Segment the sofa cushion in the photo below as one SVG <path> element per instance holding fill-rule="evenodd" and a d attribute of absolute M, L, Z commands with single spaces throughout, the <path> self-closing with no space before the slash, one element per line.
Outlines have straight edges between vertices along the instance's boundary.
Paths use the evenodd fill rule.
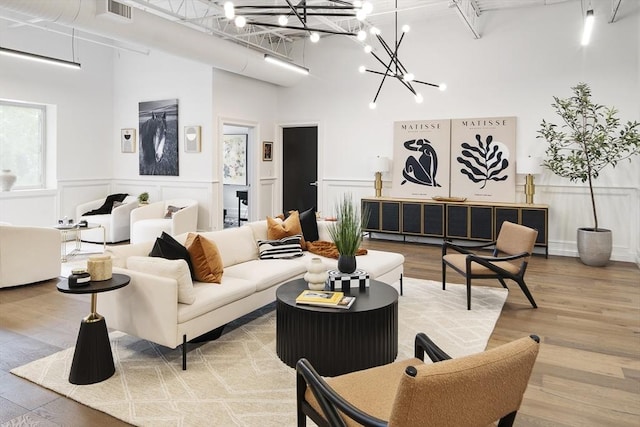
<path fill-rule="evenodd" d="M 243 226 L 208 232 L 201 232 L 200 235 L 215 242 L 223 262 L 223 266 L 225 269 L 229 266 L 252 260 L 258 259 L 258 248 L 251 229 L 247 226 Z M 181 238 L 181 235 L 176 238 Z"/>
<path fill-rule="evenodd" d="M 140 256 L 130 256 L 126 262 L 126 267 L 131 270 L 152 274 L 159 276 L 171 278 L 176 280 L 178 285 L 178 302 L 185 304 L 193 304 L 195 300 L 195 296 L 189 268 L 185 260 L 181 259 L 172 260 L 163 258 Z"/>
<path fill-rule="evenodd" d="M 225 274 L 222 280 L 221 286 L 212 286 L 206 283 L 196 282 L 193 284 L 195 296 L 195 300 L 194 304 L 188 305 L 179 305 L 178 310 L 178 323 L 183 323 L 189 321 L 232 303 L 247 297 L 255 293 L 256 289 L 255 283 L 235 277 L 229 277 Z M 242 315 L 247 313 L 239 313 L 238 318 Z"/>
<path fill-rule="evenodd" d="M 270 240 L 276 240 L 291 236 L 303 234 L 299 218 L 299 213 L 296 211 L 292 211 L 288 218 L 283 221 L 280 221 L 271 217 L 267 217 L 267 238 Z M 301 246 L 303 250 L 306 248 L 306 243 L 304 237 L 301 240 Z"/>
<path fill-rule="evenodd" d="M 153 247 L 149 255 L 151 257 L 159 257 L 172 260 L 178 259 L 182 259 L 186 261 L 193 279 L 194 276 L 194 270 L 189 253 L 186 247 L 181 244 L 171 236 L 165 232 L 162 232 L 161 236 L 157 238 Z"/>
<path fill-rule="evenodd" d="M 315 208 L 311 208 L 299 213 L 299 219 L 301 226 L 304 238 L 306 242 L 311 242 L 319 240 L 319 235 L 316 216 Z"/>
<path fill-rule="evenodd" d="M 171 205 L 170 204 L 167 208 L 167 209 L 163 218 L 166 219 L 171 219 L 175 213 L 179 211 L 185 207 L 178 207 Z"/>
<path fill-rule="evenodd" d="M 307 271 L 306 262 L 299 261 L 304 258 L 294 258 L 296 259 L 284 260 L 280 259 L 274 260 L 256 260 L 233 266 L 225 269 L 225 278 L 230 277 L 243 279 L 256 285 L 256 290 L 260 291 L 293 279 L 301 277 Z"/>
<path fill-rule="evenodd" d="M 190 256 L 194 271 L 195 279 L 200 282 L 215 283 L 221 283 L 223 272 L 223 264 L 216 243 L 196 233 L 189 233 L 185 245 Z"/>
<path fill-rule="evenodd" d="M 260 240 L 257 242 L 258 246 L 260 259 L 283 259 L 299 257 L 303 255 L 300 242 L 301 242 L 302 235 L 296 235 L 294 236 L 287 237 L 277 240 Z"/>

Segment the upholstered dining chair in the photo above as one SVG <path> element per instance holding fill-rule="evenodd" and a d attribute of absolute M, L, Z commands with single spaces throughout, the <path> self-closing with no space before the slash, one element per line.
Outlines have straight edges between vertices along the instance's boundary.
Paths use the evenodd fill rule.
<path fill-rule="evenodd" d="M 198 206 L 198 201 L 191 199 L 168 199 L 139 207 L 131 211 L 130 220 L 131 236 L 129 242 L 133 244 L 148 241 L 152 241 L 161 235 L 163 231 L 172 236 L 188 232 L 197 230 Z"/>
<path fill-rule="evenodd" d="M 393 426 L 410 427 L 427 425 L 442 427 L 465 426 L 485 426 L 499 420 L 499 427 L 511 426 L 520 407 L 539 349 L 539 338 L 534 335 L 522 338 L 483 352 L 459 358 L 452 359 L 423 333 L 418 333 L 415 339 L 415 357 L 385 365 L 326 379 L 318 375 L 310 362 L 303 358 L 297 362 L 297 427 L 305 427 L 307 416 L 319 426 L 339 427 L 360 425 L 367 426 Z M 428 365 L 423 362 L 425 352 L 434 363 Z"/>
<path fill-rule="evenodd" d="M 442 246 L 442 277 L 443 291 L 446 287 L 446 267 L 448 266 L 466 278 L 467 294 L 467 309 L 471 310 L 471 278 L 497 278 L 503 287 L 508 289 L 504 279 L 511 279 L 517 283 L 533 307 L 538 307 L 524 280 L 524 275 L 537 238 L 537 230 L 521 225 L 504 221 L 501 228 L 496 241 L 480 245 L 456 245 L 449 241 L 445 241 Z M 492 256 L 486 256 L 475 254 L 472 250 L 491 248 L 493 247 Z M 456 251 L 458 253 L 447 253 L 449 249 Z"/>

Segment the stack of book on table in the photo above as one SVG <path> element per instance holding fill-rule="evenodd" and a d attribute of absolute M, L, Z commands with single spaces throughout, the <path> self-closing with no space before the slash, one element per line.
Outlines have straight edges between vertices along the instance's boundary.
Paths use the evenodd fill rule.
<path fill-rule="evenodd" d="M 334 308 L 349 309 L 356 299 L 352 296 L 345 296 L 343 292 L 325 291 L 304 290 L 296 299 L 296 303 L 301 304 Z"/>

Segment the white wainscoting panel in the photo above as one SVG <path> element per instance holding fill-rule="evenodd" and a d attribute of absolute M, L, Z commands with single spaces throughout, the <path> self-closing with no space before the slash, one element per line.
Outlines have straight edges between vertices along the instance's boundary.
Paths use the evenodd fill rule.
<path fill-rule="evenodd" d="M 19 190 L 7 192 L 0 192 L 0 222 L 7 222 L 15 225 L 32 226 L 52 226 L 57 223 L 58 216 L 57 203 L 57 190 L 52 189 L 50 190 Z"/>
<path fill-rule="evenodd" d="M 274 177 L 269 177 L 267 178 L 261 178 L 259 182 L 258 208 L 257 217 L 258 221 L 264 219 L 268 216 L 278 215 L 280 208 L 277 208 L 278 212 L 277 213 L 275 204 L 276 198 L 276 187 L 277 179 Z"/>

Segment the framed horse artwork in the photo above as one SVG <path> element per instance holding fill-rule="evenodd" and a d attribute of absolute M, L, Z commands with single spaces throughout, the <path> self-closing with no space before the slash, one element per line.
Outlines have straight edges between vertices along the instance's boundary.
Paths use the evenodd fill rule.
<path fill-rule="evenodd" d="M 178 147 L 178 99 L 139 102 L 139 175 L 156 175 L 179 176 Z"/>

